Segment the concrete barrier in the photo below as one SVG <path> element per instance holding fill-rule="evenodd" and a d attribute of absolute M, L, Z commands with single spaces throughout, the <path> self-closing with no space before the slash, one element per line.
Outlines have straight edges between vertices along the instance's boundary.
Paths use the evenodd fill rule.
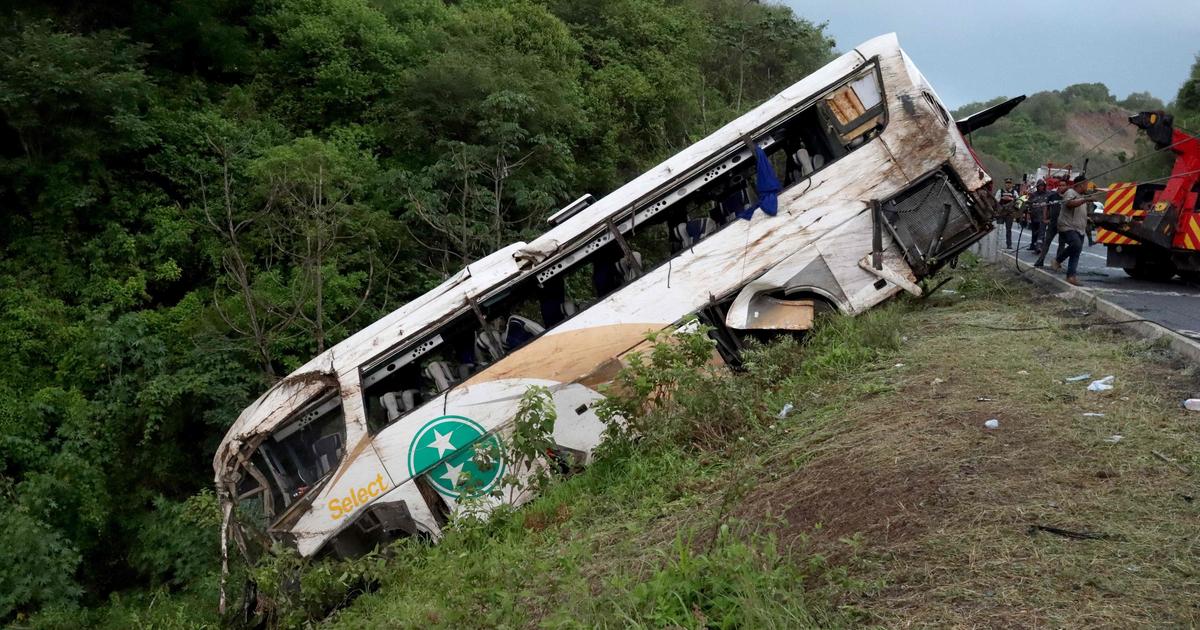
<path fill-rule="evenodd" d="M 1002 251 L 998 246 L 998 232 L 994 232 L 980 241 L 981 257 L 998 264 L 1000 268 L 1016 276 L 1040 286 L 1060 298 L 1087 305 L 1092 310 L 1113 321 L 1142 320 L 1143 316 L 1104 299 L 1088 288 L 1070 285 L 1061 277 L 1045 269 L 1035 268 L 1023 261 L 1018 261 L 1012 252 Z M 1166 339 L 1170 348 L 1188 361 L 1200 364 L 1200 343 L 1161 325 L 1146 321 L 1135 321 L 1119 325 L 1120 327 L 1148 340 Z"/>

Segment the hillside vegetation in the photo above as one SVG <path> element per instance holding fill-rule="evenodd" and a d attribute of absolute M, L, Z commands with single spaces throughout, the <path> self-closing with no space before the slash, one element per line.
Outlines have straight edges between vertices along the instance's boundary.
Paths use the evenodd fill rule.
<path fill-rule="evenodd" d="M 1147 93 L 1134 93 L 1123 99 L 1117 99 L 1103 83 L 1075 84 L 1060 90 L 1033 93 L 1008 116 L 989 127 L 974 133 L 971 139 L 978 154 L 993 175 L 1018 179 L 1046 163 L 1071 164 L 1079 170 L 1087 159 L 1088 174 L 1097 175 L 1099 183 L 1150 179 L 1168 174 L 1173 159 L 1165 153 L 1151 156 L 1156 151 L 1142 131 L 1128 123 L 1128 116 L 1141 111 L 1168 110 L 1175 114 L 1180 127 L 1194 130 L 1200 127 L 1200 96 L 1197 91 L 1200 80 L 1200 60 L 1197 60 L 1175 99 L 1169 106 Z M 959 118 L 1004 101 L 1008 97 L 998 97 L 988 101 L 968 104 L 955 110 L 954 115 Z"/>

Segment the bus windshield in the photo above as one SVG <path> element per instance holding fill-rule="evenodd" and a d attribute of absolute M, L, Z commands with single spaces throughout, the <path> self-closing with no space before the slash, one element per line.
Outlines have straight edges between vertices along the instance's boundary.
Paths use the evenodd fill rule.
<path fill-rule="evenodd" d="M 265 439 L 244 466 L 244 473 L 239 493 L 242 502 L 256 504 L 254 510 L 268 520 L 300 499 L 333 472 L 344 457 L 346 425 L 340 397 L 334 393 L 308 407 Z"/>

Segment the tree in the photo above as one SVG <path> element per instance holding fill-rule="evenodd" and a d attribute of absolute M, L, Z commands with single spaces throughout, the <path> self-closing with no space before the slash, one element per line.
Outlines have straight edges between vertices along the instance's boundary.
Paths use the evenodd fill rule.
<path fill-rule="evenodd" d="M 1177 124 L 1181 125 L 1194 130 L 1200 127 L 1200 55 L 1197 55 L 1196 59 L 1192 66 L 1188 77 L 1182 84 L 1172 105 L 1178 116 Z"/>
<path fill-rule="evenodd" d="M 1159 99 L 1148 92 L 1133 92 L 1125 99 L 1117 102 L 1120 107 L 1132 112 L 1151 111 L 1156 111 L 1165 109 L 1164 103 Z"/>
<path fill-rule="evenodd" d="M 357 203 L 364 183 L 374 169 L 374 162 L 367 154 L 309 137 L 270 149 L 250 167 L 250 171 L 258 184 L 271 243 L 277 255 L 291 267 L 292 279 L 288 292 L 294 304 L 292 312 L 313 340 L 318 354 L 326 349 L 331 331 L 339 329 L 359 313 L 370 294 L 376 253 L 369 209 Z M 339 257 L 348 256 L 351 251 L 369 267 L 365 279 L 360 271 L 343 274 Z"/>

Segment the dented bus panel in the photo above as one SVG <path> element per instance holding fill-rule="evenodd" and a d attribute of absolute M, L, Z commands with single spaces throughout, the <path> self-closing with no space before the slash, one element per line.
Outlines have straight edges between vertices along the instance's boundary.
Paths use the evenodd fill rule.
<path fill-rule="evenodd" d="M 870 40 L 603 198 L 557 213 L 555 226 L 531 242 L 514 244 L 473 263 L 435 289 L 341 342 L 268 390 L 237 419 L 214 456 L 216 483 L 227 517 L 224 533 L 242 548 L 248 539 L 284 541 L 306 556 L 323 553 L 349 557 L 401 536 L 437 537 L 468 491 L 474 507 L 525 503 L 528 493 L 497 497 L 489 493 L 505 472 L 506 461 L 481 469 L 472 454 L 504 437 L 528 387 L 549 387 L 558 416 L 553 436 L 560 455 L 586 466 L 604 428 L 595 414 L 599 386 L 613 379 L 626 354 L 643 345 L 646 336 L 697 315 L 713 327 L 723 357 L 736 361 L 740 338 L 754 331 L 807 330 L 819 312 L 861 313 L 902 292 L 921 294 L 920 282 L 988 232 L 993 209 L 989 179 L 929 84 L 900 48 L 893 34 Z M 757 211 L 746 221 L 736 215 L 755 204 L 755 146 L 765 151 L 782 184 L 775 217 Z"/>

